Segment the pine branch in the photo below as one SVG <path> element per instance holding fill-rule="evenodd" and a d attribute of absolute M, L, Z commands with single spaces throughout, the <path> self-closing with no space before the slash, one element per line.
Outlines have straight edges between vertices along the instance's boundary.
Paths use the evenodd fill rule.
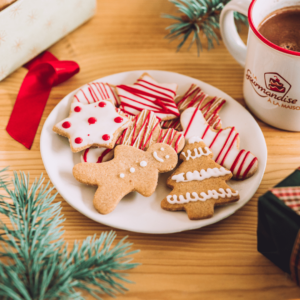
<path fill-rule="evenodd" d="M 171 32 L 165 37 L 171 41 L 177 39 L 182 40 L 177 47 L 177 51 L 181 51 L 180 50 L 190 36 L 192 36 L 192 40 L 189 48 L 196 42 L 198 54 L 198 57 L 203 49 L 200 37 L 201 33 L 202 33 L 206 36 L 209 50 L 214 47 L 214 43 L 219 44 L 219 19 L 221 12 L 224 7 L 230 0 L 168 0 L 178 8 L 178 12 L 181 16 L 175 16 L 167 14 L 161 15 L 165 18 L 168 18 L 177 21 L 177 22 L 165 28 Z M 247 17 L 235 12 L 234 15 L 236 20 L 248 25 Z"/>
<path fill-rule="evenodd" d="M 131 263 L 131 255 L 139 251 L 130 251 L 132 244 L 125 242 L 125 238 L 112 247 L 116 234 L 112 232 L 108 233 L 102 233 L 100 237 L 89 237 L 81 243 L 75 242 L 71 251 L 69 253 L 62 237 L 63 231 L 61 210 L 60 203 L 53 203 L 56 195 L 52 195 L 53 188 L 49 188 L 49 183 L 44 186 L 42 176 L 29 187 L 29 176 L 25 177 L 24 173 L 14 173 L 14 177 L 10 185 L 4 174 L 5 169 L 0 172 L 0 188 L 4 190 L 4 194 L 0 194 L 0 213 L 9 218 L 10 224 L 1 223 L 0 242 L 1 246 L 0 257 L 0 299 L 28 300 L 43 299 L 47 300 L 60 299 L 84 299 L 78 290 L 84 290 L 100 300 L 99 295 L 104 294 L 114 296 L 127 290 L 121 282 L 131 283 L 123 272 L 136 267 L 137 263 Z"/>

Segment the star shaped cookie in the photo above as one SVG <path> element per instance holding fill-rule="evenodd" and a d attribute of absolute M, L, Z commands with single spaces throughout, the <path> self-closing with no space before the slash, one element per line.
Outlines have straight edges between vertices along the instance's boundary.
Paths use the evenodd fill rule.
<path fill-rule="evenodd" d="M 116 90 L 120 101 L 120 106 L 124 112 L 132 115 L 136 115 L 143 110 L 148 110 L 153 111 L 160 120 L 170 120 L 176 118 L 180 116 L 180 114 L 174 99 L 176 95 L 177 88 L 177 84 L 173 83 L 159 83 L 155 80 L 148 74 L 144 73 L 133 85 L 124 85 L 124 84 L 116 86 Z"/>
<path fill-rule="evenodd" d="M 77 152 L 93 146 L 98 147 L 113 148 L 117 139 L 122 131 L 128 127 L 131 123 L 130 119 L 123 114 L 116 112 L 115 106 L 109 100 L 103 100 L 90 104 L 84 104 L 77 102 L 72 103 L 69 117 L 56 124 L 53 128 L 53 131 L 61 135 L 69 138 L 70 146 L 73 152 Z"/>

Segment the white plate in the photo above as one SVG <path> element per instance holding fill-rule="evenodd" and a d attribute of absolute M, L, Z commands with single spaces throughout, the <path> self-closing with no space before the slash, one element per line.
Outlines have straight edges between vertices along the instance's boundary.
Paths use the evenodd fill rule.
<path fill-rule="evenodd" d="M 267 158 L 267 150 L 265 140 L 261 130 L 257 123 L 247 110 L 229 96 L 216 88 L 196 79 L 175 73 L 162 71 L 146 71 L 159 82 L 175 83 L 179 85 L 178 94 L 183 94 L 193 82 L 198 85 L 208 94 L 225 98 L 227 103 L 220 113 L 224 127 L 229 126 L 235 126 L 240 135 L 241 148 L 249 150 L 258 157 L 259 165 L 258 170 L 255 175 L 244 181 L 230 181 L 229 185 L 240 192 L 240 200 L 233 204 L 216 208 L 214 216 L 210 219 L 195 221 L 189 220 L 185 212 L 169 212 L 161 209 L 160 202 L 170 191 L 166 186 L 166 180 L 169 174 L 160 175 L 158 187 L 154 194 L 147 198 L 135 192 L 129 194 L 121 201 L 113 212 L 107 215 L 100 215 L 93 206 L 93 198 L 96 188 L 86 186 L 76 181 L 72 175 L 72 169 L 75 164 L 80 162 L 80 154 L 72 153 L 67 139 L 58 135 L 52 131 L 52 126 L 68 116 L 71 101 L 75 91 L 71 93 L 59 102 L 50 114 L 45 123 L 42 131 L 40 148 L 43 161 L 47 172 L 53 184 L 64 199 L 74 208 L 89 218 L 97 222 L 113 227 L 136 232 L 156 234 L 174 233 L 198 228 L 215 223 L 231 215 L 248 202 L 257 190 L 259 186 L 265 170 Z M 132 71 L 112 75 L 101 79 L 112 84 L 132 84 L 144 71 Z"/>

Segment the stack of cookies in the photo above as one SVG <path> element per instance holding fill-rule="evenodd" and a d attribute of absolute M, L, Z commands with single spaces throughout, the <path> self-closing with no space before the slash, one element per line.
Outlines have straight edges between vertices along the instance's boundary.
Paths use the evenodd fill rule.
<path fill-rule="evenodd" d="M 74 96 L 69 117 L 56 124 L 52 129 L 57 133 L 68 138 L 72 152 L 82 151 L 82 163 L 74 166 L 73 175 L 80 182 L 98 187 L 93 203 L 99 213 L 107 214 L 113 211 L 124 196 L 135 190 L 144 196 L 153 194 L 157 186 L 159 173 L 168 172 L 176 168 L 166 183 L 173 191 L 160 203 L 163 209 L 171 211 L 185 210 L 192 221 L 212 217 L 214 212 L 214 206 L 227 204 L 239 200 L 239 193 L 225 183 L 232 178 L 242 180 L 252 176 L 258 168 L 258 159 L 250 152 L 239 148 L 239 135 L 234 127 L 222 128 L 222 122 L 219 113 L 226 101 L 224 99 L 207 95 L 198 86 L 193 84 L 184 95 L 177 95 L 177 83 L 159 83 L 146 72 L 131 85 L 117 85 L 96 81 L 81 87 Z M 178 166 L 178 153 L 182 163 Z"/>

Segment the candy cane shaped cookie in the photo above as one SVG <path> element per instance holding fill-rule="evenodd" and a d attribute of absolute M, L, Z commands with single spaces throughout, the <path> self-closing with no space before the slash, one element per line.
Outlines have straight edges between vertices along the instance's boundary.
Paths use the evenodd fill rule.
<path fill-rule="evenodd" d="M 96 81 L 86 84 L 80 88 L 79 89 L 74 96 L 73 102 L 79 102 L 85 104 L 89 104 L 103 100 L 111 99 L 113 102 L 114 106 L 119 106 L 120 102 L 120 101 L 116 93 L 115 89 L 112 85 L 98 81 Z"/>
<path fill-rule="evenodd" d="M 181 112 L 190 107 L 198 107 L 202 112 L 204 117 L 211 127 L 215 129 L 221 129 L 222 125 L 221 119 L 218 113 L 226 102 L 223 98 L 217 97 L 213 97 L 206 94 L 201 90 L 202 89 L 193 83 L 184 95 L 176 98 L 175 101 L 180 112 Z M 177 130 L 181 131 L 180 118 L 176 118 L 178 119 L 163 122 L 162 127 L 165 128 L 173 128 Z"/>
<path fill-rule="evenodd" d="M 116 86 L 116 90 L 121 103 L 120 105 L 124 112 L 132 115 L 136 115 L 143 110 L 149 110 L 154 112 L 159 119 L 164 120 L 170 120 L 179 117 L 180 115 L 178 108 L 174 101 L 175 95 L 176 97 L 177 84 L 173 83 L 159 83 L 154 80 L 149 74 L 145 73 L 132 85 L 124 85 L 124 84 Z"/>
<path fill-rule="evenodd" d="M 231 171 L 235 179 L 245 179 L 252 176 L 258 168 L 258 159 L 249 151 L 243 150 L 239 150 L 239 134 L 235 129 L 235 127 L 229 127 L 224 129 L 218 130 L 211 129 L 201 112 L 196 108 L 189 108 L 183 112 L 181 116 L 181 124 L 184 131 L 183 132 L 186 140 L 195 136 L 199 136 L 212 151 L 214 155 L 213 159 L 219 164 Z"/>

